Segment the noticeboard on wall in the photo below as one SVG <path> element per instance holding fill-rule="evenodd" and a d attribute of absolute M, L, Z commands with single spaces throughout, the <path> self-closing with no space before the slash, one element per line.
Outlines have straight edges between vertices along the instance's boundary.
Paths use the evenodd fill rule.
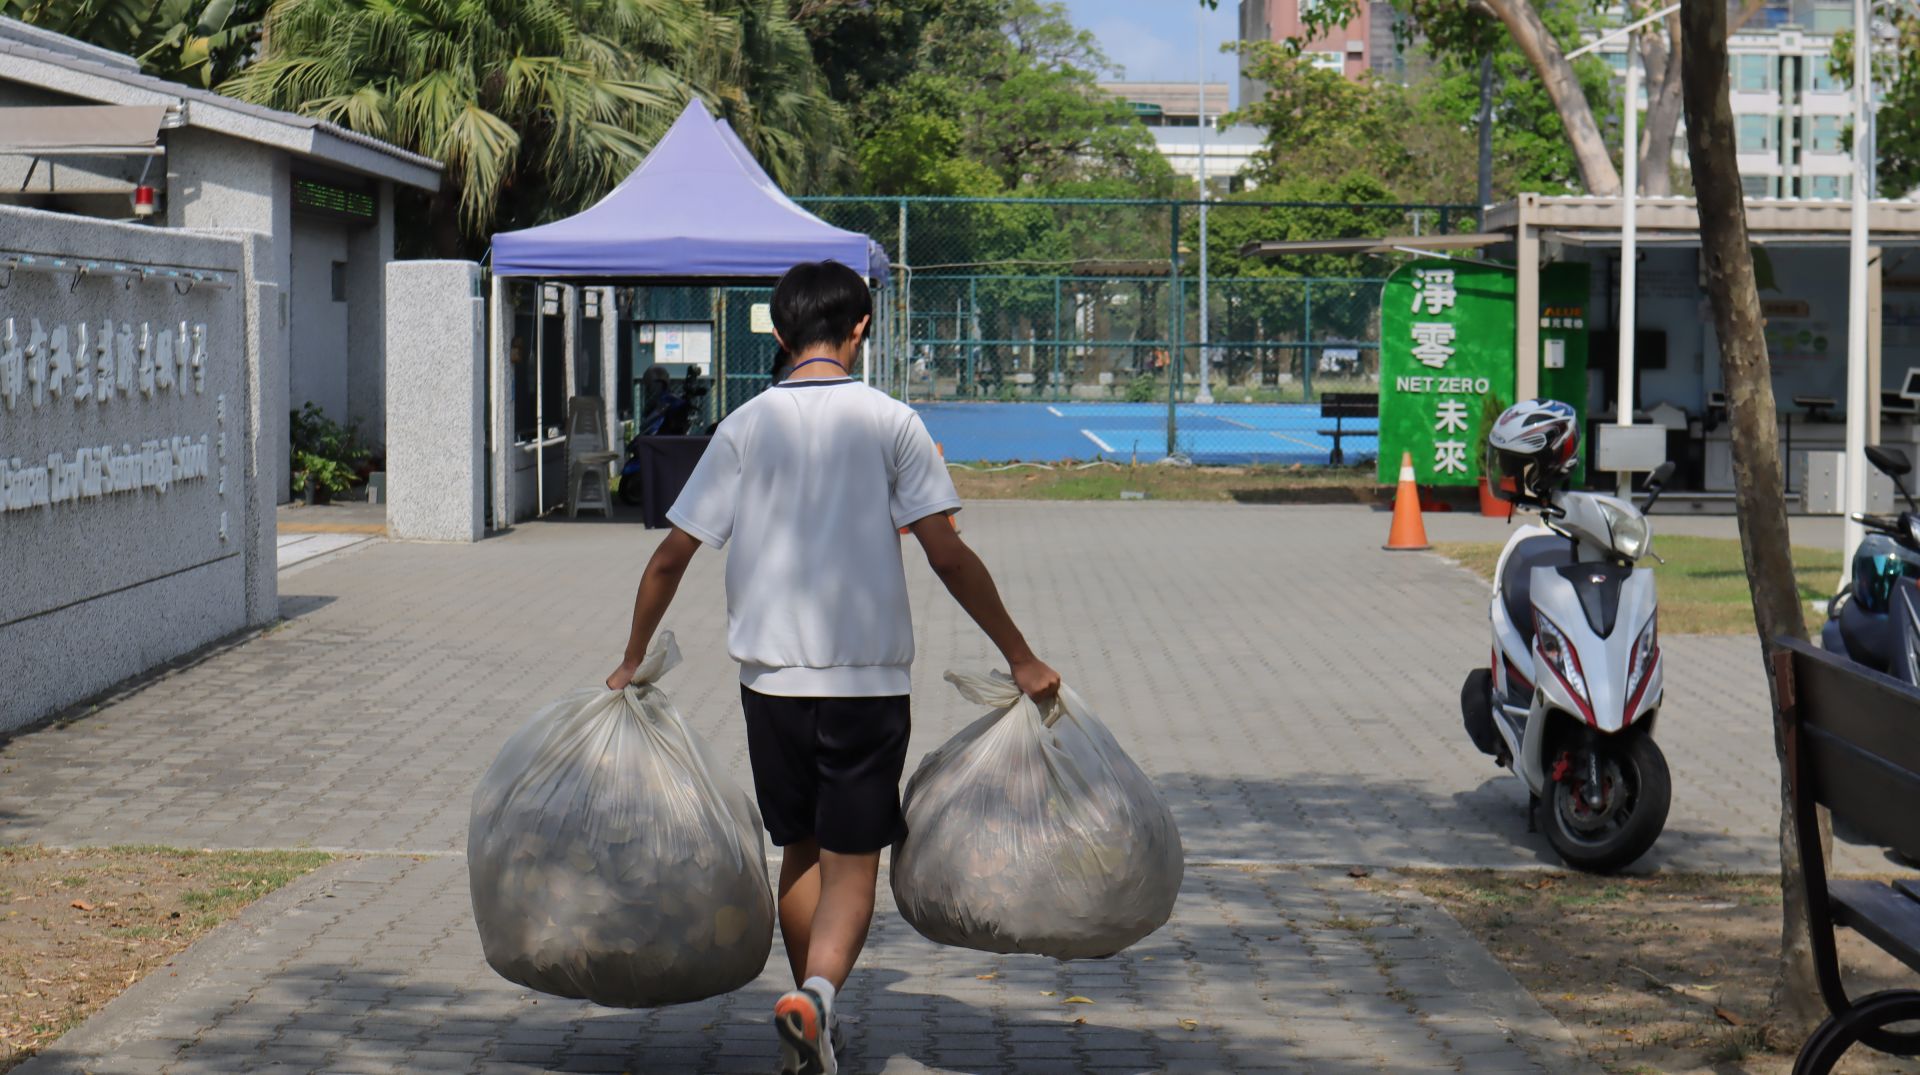
<path fill-rule="evenodd" d="M 656 365 L 688 365 L 709 366 L 713 358 L 713 323 L 709 321 L 687 322 L 640 322 L 637 327 L 637 342 L 643 346 L 651 346 L 651 362 Z"/>

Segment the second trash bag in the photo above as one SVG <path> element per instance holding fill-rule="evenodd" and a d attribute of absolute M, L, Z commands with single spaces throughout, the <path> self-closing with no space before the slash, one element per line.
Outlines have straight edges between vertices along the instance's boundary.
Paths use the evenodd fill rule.
<path fill-rule="evenodd" d="M 892 850 L 891 885 L 901 914 L 919 933 L 939 943 L 992 952 L 1038 954 L 1063 959 L 1108 957 L 1150 934 L 1169 919 L 1184 874 L 1184 853 L 1174 818 L 1154 787 L 1075 692 L 1065 686 L 1045 714 L 1007 678 L 948 673 L 946 677 L 968 700 L 995 708 L 924 759 L 907 784 L 904 802 L 909 835 Z"/>
<path fill-rule="evenodd" d="M 617 1007 L 651 1007 L 690 1002 L 736 990 L 758 977 L 770 954 L 775 909 L 766 871 L 760 816 L 753 802 L 719 767 L 656 681 L 681 660 L 671 633 L 662 633 L 626 690 L 580 690 L 545 708 L 509 740 L 478 785 L 473 798 L 468 851 L 473 910 L 487 961 L 502 977 L 541 992 Z"/>

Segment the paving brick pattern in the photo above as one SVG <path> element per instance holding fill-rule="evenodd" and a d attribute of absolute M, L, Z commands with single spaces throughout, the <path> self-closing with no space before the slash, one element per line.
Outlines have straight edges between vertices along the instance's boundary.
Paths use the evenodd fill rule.
<path fill-rule="evenodd" d="M 1520 789 L 1469 746 L 1458 724 L 1458 682 L 1485 649 L 1485 586 L 1430 556 L 1378 553 L 1384 518 L 1359 509 L 1137 504 L 991 504 L 965 512 L 967 538 L 985 555 L 1036 648 L 1078 686 L 1164 791 L 1179 817 L 1192 865 L 1174 923 L 1117 960 L 1067 965 L 934 948 L 883 909 L 870 956 L 849 994 L 861 1017 L 852 1071 L 1575 1070 L 1565 1036 L 1459 928 L 1424 900 L 1364 894 L 1335 864 L 1530 866 L 1552 860 L 1542 839 L 1525 833 Z M 481 960 L 469 917 L 462 849 L 469 791 L 501 742 L 545 700 L 603 677 L 615 661 L 638 572 L 658 536 L 624 524 L 533 524 L 469 547 L 372 543 L 282 573 L 286 624 L 113 699 L 86 717 L 0 746 L 0 842 L 330 848 L 355 854 L 255 908 L 184 957 L 172 975 L 147 979 L 26 1071 L 767 1071 L 771 1056 L 764 1014 L 779 983 L 774 972 L 729 998 L 652 1013 L 619 1013 L 533 996 L 492 976 Z M 1673 638 L 1662 737 L 1676 777 L 1672 821 L 1649 866 L 1762 869 L 1772 862 L 1775 770 L 1755 646 L 1746 641 Z M 689 659 L 665 683 L 743 783 L 748 779 L 733 670 L 725 657 L 720 555 L 701 554 L 669 619 Z M 910 571 L 918 627 L 915 758 L 977 714 L 937 678 L 943 669 L 991 667 L 989 646 L 917 563 Z M 821 570 L 837 570 L 825 535 Z"/>
<path fill-rule="evenodd" d="M 1569 1036 L 1447 917 L 1425 903 L 1364 892 L 1339 869 L 1212 867 L 1190 872 L 1175 923 L 1117 959 L 1067 964 L 938 948 L 918 937 L 883 905 L 867 957 L 843 997 L 857 1016 L 844 1066 L 848 1072 L 1322 1072 L 1429 1071 L 1526 1072 L 1582 1070 Z M 176 963 L 170 978 L 151 978 L 20 1072 L 25 1075 L 82 1070 L 103 1075 L 218 1075 L 250 1071 L 460 1073 L 525 1072 L 767 1072 L 772 1066 L 766 1015 L 781 988 L 779 951 L 757 983 L 724 998 L 649 1012 L 622 1012 L 532 995 L 493 976 L 484 964 L 466 907 L 467 876 L 459 857 L 378 856 L 345 861 L 264 903 Z"/>

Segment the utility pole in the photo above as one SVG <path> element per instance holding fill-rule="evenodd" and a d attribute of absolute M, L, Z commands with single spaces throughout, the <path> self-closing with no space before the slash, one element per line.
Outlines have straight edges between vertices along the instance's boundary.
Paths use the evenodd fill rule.
<path fill-rule="evenodd" d="M 1199 31 L 1197 35 L 1199 58 L 1198 85 L 1197 170 L 1200 202 L 1198 212 L 1198 269 L 1199 275 L 1198 298 L 1198 343 L 1200 363 L 1199 385 L 1195 397 L 1195 404 L 1210 404 L 1214 402 L 1211 392 L 1208 297 L 1208 191 L 1206 173 L 1206 135 L 1208 130 L 1205 48 L 1206 10 L 1203 6 L 1198 12 Z"/>
<path fill-rule="evenodd" d="M 1637 327 L 1637 199 L 1639 176 L 1638 118 L 1639 58 L 1636 31 L 1628 34 L 1623 113 L 1623 214 L 1618 325 L 1616 329 L 1618 339 L 1616 408 L 1618 425 L 1624 428 L 1632 425 L 1634 403 L 1634 351 Z M 1630 499 L 1632 491 L 1632 473 L 1624 470 L 1619 473 L 1617 493 L 1621 499 Z"/>
<path fill-rule="evenodd" d="M 1639 179 L 1638 110 L 1640 55 L 1636 46 L 1640 29 L 1677 11 L 1681 6 L 1676 3 L 1643 17 L 1567 54 L 1569 62 L 1623 36 L 1627 38 L 1623 114 L 1622 238 L 1619 311 L 1616 327 L 1618 338 L 1616 409 L 1616 426 L 1631 426 L 1634 405 L 1633 376 L 1637 314 L 1635 306 L 1637 283 L 1637 191 Z M 1631 472 L 1621 471 L 1618 479 L 1617 494 L 1624 499 L 1631 495 Z M 1521 311 L 1521 316 L 1538 317 L 1538 311 Z"/>
<path fill-rule="evenodd" d="M 1873 182 L 1874 152 L 1869 133 L 1872 121 L 1871 54 L 1873 39 L 1871 0 L 1855 0 L 1853 55 L 1854 125 L 1849 257 L 1849 310 L 1847 344 L 1847 394 L 1846 405 L 1843 564 L 1849 564 L 1864 537 L 1864 528 L 1852 516 L 1866 510 L 1867 492 L 1866 434 L 1868 411 L 1878 400 L 1867 380 L 1868 294 L 1868 255 L 1870 198 Z"/>

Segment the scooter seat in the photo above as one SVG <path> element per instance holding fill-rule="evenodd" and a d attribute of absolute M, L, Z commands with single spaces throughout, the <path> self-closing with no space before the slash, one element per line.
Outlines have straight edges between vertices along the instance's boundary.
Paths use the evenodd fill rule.
<path fill-rule="evenodd" d="M 1574 554 L 1570 542 L 1565 538 L 1549 535 L 1539 535 L 1522 539 L 1507 557 L 1501 580 L 1501 588 L 1507 615 L 1517 631 L 1530 644 L 1536 630 L 1531 598 L 1531 581 L 1533 569 L 1540 567 L 1559 567 L 1574 563 Z"/>

